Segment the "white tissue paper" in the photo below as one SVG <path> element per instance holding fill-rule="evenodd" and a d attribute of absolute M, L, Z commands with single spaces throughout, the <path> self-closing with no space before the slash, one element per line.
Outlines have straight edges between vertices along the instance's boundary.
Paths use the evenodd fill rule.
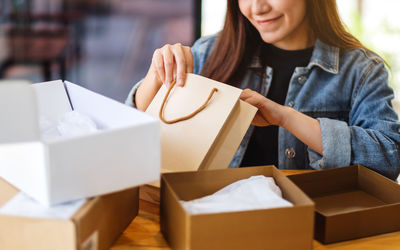
<path fill-rule="evenodd" d="M 259 176 L 255 176 L 235 182 L 221 189 L 214 194 L 190 201 L 181 201 L 182 205 L 187 212 L 191 214 L 201 214 L 240 211 L 262 209 L 282 207 L 290 207 L 294 205 L 282 198 L 281 190 L 279 188 L 275 183 L 273 178 L 260 175 Z"/>
<path fill-rule="evenodd" d="M 42 138 L 46 141 L 58 138 L 64 138 L 92 133 L 98 130 L 98 129 L 95 123 L 91 118 L 76 111 L 72 111 L 64 114 L 60 116 L 57 122 L 53 122 L 49 120 L 45 117 L 41 115 L 39 122 Z"/>
<path fill-rule="evenodd" d="M 86 199 L 82 199 L 70 202 L 59 204 L 51 207 L 47 207 L 41 204 L 34 200 L 24 193 L 20 192 L 7 202 L 4 206 L 0 207 L 0 214 L 14 216 L 36 218 L 61 219 L 68 219 L 73 216 L 80 207 L 85 203 Z"/>

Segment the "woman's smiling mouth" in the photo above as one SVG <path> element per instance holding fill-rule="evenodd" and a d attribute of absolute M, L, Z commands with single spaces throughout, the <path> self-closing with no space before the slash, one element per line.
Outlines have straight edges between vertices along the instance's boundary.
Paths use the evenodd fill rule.
<path fill-rule="evenodd" d="M 264 19 L 256 20 L 257 24 L 261 26 L 264 26 L 269 25 L 274 23 L 279 19 L 282 17 L 283 17 L 283 15 L 279 15 L 279 16 L 272 18 L 268 19 Z"/>

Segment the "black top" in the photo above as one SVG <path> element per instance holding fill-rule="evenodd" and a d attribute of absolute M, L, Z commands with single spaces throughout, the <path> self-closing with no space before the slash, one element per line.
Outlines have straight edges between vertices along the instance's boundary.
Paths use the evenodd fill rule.
<path fill-rule="evenodd" d="M 280 49 L 270 44 L 264 44 L 261 50 L 261 59 L 264 66 L 270 66 L 273 70 L 273 76 L 270 88 L 267 97 L 271 100 L 283 105 L 285 102 L 290 80 L 296 67 L 303 67 L 307 66 L 311 57 L 313 51 L 313 47 L 307 49 L 290 51 Z M 278 166 L 278 126 L 268 126 L 266 127 L 255 127 L 243 159 L 241 165 L 242 166 L 249 166 L 272 165 Z"/>

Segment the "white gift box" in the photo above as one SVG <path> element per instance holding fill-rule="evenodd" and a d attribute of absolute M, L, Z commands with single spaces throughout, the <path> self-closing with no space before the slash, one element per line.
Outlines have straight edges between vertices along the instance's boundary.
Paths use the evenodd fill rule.
<path fill-rule="evenodd" d="M 30 85 L 26 83 L 0 83 L 0 176 L 41 203 L 49 206 L 59 203 L 113 192 L 159 180 L 160 170 L 160 128 L 159 121 L 149 115 L 69 82 L 62 82 L 61 80 Z M 54 121 L 61 115 L 73 110 L 88 116 L 96 123 L 99 131 L 88 134 L 66 138 L 60 138 L 48 141 L 41 138 L 39 127 L 39 117 L 43 116 Z"/>

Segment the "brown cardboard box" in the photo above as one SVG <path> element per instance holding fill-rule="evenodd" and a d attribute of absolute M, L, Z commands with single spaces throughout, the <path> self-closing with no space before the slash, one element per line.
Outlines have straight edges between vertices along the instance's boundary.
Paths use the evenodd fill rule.
<path fill-rule="evenodd" d="M 313 240 L 314 210 L 314 204 L 308 197 L 285 176 L 272 166 L 258 167 L 188 172 L 162 174 L 161 183 L 161 197 L 160 220 L 161 230 L 172 249 L 231 249 L 300 249 L 311 249 Z M 190 200 L 209 195 L 234 182 L 255 175 L 273 176 L 276 183 L 281 189 L 284 198 L 293 203 L 293 207 L 234 212 L 193 215 L 188 214 L 180 204 L 179 200 Z"/>
<path fill-rule="evenodd" d="M 89 199 L 69 220 L 55 219 L 42 219 L 28 218 L 0 215 L 0 249 L 14 249 L 67 250 L 87 250 L 108 249 L 138 213 L 138 205 L 139 187 Z M 0 178 L 0 207 L 4 204 L 11 198 L 19 192 L 18 190 Z"/>
<path fill-rule="evenodd" d="M 143 200 L 159 206 L 160 204 L 160 187 L 159 187 L 155 186 L 155 182 L 154 185 L 144 185 L 140 186 L 140 191 L 139 196 L 140 200 Z M 159 186 L 159 182 L 156 184 Z"/>
<path fill-rule="evenodd" d="M 360 165 L 353 166 L 314 172 L 290 176 L 289 178 L 305 192 L 315 203 L 315 238 L 321 242 L 325 243 L 329 243 L 357 238 L 400 230 L 400 185 L 381 175 Z"/>

